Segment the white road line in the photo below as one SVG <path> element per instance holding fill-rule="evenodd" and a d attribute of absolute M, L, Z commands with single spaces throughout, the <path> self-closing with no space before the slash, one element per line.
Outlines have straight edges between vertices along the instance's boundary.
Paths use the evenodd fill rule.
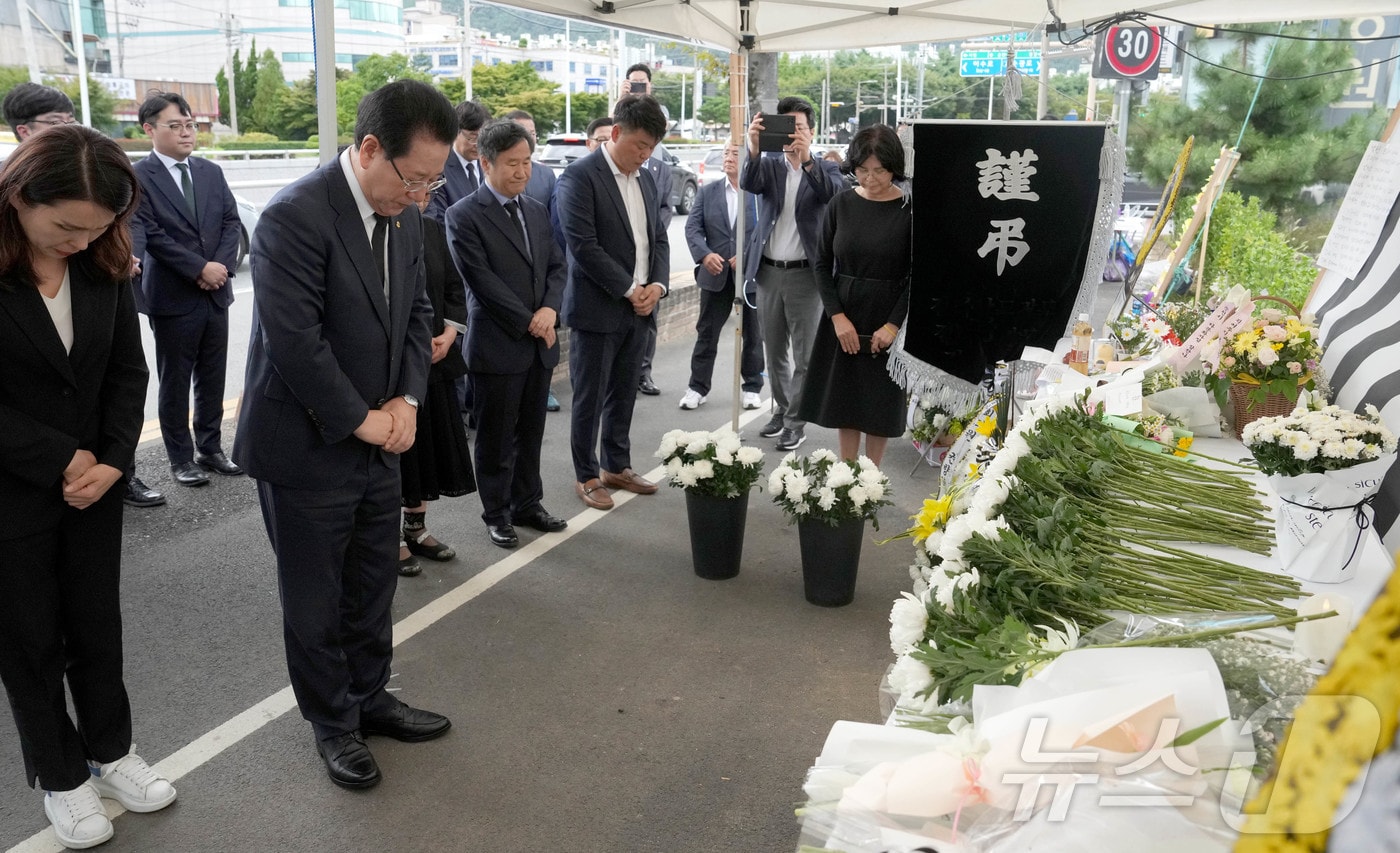
<path fill-rule="evenodd" d="M 563 531 L 543 536 L 518 549 L 399 621 L 393 629 L 395 647 L 435 624 L 508 577 L 637 497 L 631 492 L 614 493 L 615 510 L 607 511 L 587 508 L 568 520 L 569 526 Z M 152 766 L 157 772 L 174 782 L 208 762 L 224 751 L 296 707 L 292 688 L 288 685 L 255 705 L 201 736 Z M 63 853 L 66 849 L 57 840 L 49 827 L 8 849 L 7 853 Z M 127 811 L 116 802 L 106 799 L 103 803 L 109 818 L 114 819 Z M 765 414 L 765 408 L 743 412 L 739 421 L 741 428 Z M 642 476 L 657 483 L 665 476 L 664 466 L 658 466 Z"/>

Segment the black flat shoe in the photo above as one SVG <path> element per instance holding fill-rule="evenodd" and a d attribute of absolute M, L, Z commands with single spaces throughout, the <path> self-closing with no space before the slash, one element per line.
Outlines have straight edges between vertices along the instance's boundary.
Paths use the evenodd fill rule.
<path fill-rule="evenodd" d="M 397 706 L 385 715 L 361 719 L 361 733 L 366 736 L 376 735 L 389 737 L 404 742 L 419 742 L 434 739 L 446 733 L 451 726 L 450 720 L 441 714 L 411 707 L 402 702 L 398 702 Z"/>
<path fill-rule="evenodd" d="M 138 477 L 132 476 L 126 480 L 126 489 L 123 499 L 124 503 L 130 506 L 141 508 L 147 508 L 166 504 L 166 498 L 162 493 L 149 487 Z"/>
<path fill-rule="evenodd" d="M 208 475 L 193 462 L 187 462 L 171 466 L 172 476 L 176 483 L 183 486 L 192 487 L 206 486 L 210 481 Z"/>
<path fill-rule="evenodd" d="M 370 751 L 359 733 L 351 732 L 317 741 L 317 749 L 326 767 L 330 779 L 340 787 L 355 790 L 370 788 L 379 783 L 383 777 Z"/>
<path fill-rule="evenodd" d="M 437 541 L 431 545 L 425 544 L 420 540 L 430 538 L 426 532 L 418 534 L 418 538 L 408 530 L 404 528 L 401 532 L 409 550 L 413 555 L 441 562 L 452 560 L 456 556 L 454 548 Z"/>
<path fill-rule="evenodd" d="M 202 468 L 227 476 L 236 476 L 244 474 L 243 469 L 229 459 L 225 453 L 218 452 L 207 455 L 199 455 L 195 457 L 195 463 Z"/>
<path fill-rule="evenodd" d="M 519 544 L 518 535 L 512 526 L 507 524 L 488 525 L 488 531 L 491 542 L 500 547 L 509 549 L 514 548 Z"/>
<path fill-rule="evenodd" d="M 514 526 L 530 528 L 542 532 L 556 532 L 566 529 L 569 523 L 564 519 L 553 516 L 542 508 L 537 509 L 523 515 L 515 515 L 512 522 Z"/>

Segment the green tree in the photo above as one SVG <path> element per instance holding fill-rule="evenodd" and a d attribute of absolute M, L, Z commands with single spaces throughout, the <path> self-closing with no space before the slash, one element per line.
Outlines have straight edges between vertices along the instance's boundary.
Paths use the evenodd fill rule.
<path fill-rule="evenodd" d="M 726 93 L 721 95 L 716 95 L 703 98 L 699 114 L 700 120 L 707 124 L 728 124 L 730 120 L 730 96 Z"/>
<path fill-rule="evenodd" d="M 225 124 L 230 124 L 230 114 L 228 92 L 228 79 L 225 70 L 221 67 L 216 73 L 215 80 L 218 97 L 219 120 Z"/>
<path fill-rule="evenodd" d="M 448 99 L 455 106 L 459 104 L 465 99 L 465 81 L 460 78 L 444 78 L 440 77 L 435 81 L 438 88 Z"/>
<path fill-rule="evenodd" d="M 283 93 L 271 115 L 271 125 L 279 138 L 286 140 L 305 140 L 317 132 L 317 105 L 315 87 L 315 72 L 311 72 L 307 77 L 297 81 Z"/>
<path fill-rule="evenodd" d="M 1315 181 L 1349 181 L 1369 140 L 1376 136 L 1382 119 L 1378 109 L 1331 130 L 1322 127 L 1324 107 L 1340 98 L 1355 74 L 1331 74 L 1300 79 L 1263 81 L 1228 70 L 1198 65 L 1193 75 L 1202 87 L 1198 105 L 1194 108 L 1176 98 L 1153 96 L 1145 116 L 1129 125 L 1130 165 L 1155 182 L 1165 181 L 1188 134 L 1196 137 L 1185 186 L 1203 186 L 1222 147 L 1232 147 L 1241 133 L 1241 121 L 1249 115 L 1239 147 L 1242 157 L 1230 184 L 1246 196 L 1257 196 L 1267 208 L 1281 213 L 1295 208 L 1300 187 Z M 1255 61 L 1274 49 L 1266 72 L 1272 77 L 1298 77 L 1348 67 L 1352 59 L 1350 46 L 1343 42 L 1274 41 L 1252 35 L 1235 36 L 1235 51 L 1220 64 L 1256 73 L 1262 63 Z M 1284 32 L 1299 35 L 1311 32 L 1310 27 L 1290 26 Z M 1249 28 L 1273 35 L 1276 25 Z"/>
<path fill-rule="evenodd" d="M 244 117 L 250 116 L 258 78 L 258 57 L 256 47 L 256 38 L 251 41 L 250 52 L 245 63 L 240 66 L 238 62 L 238 52 L 234 54 L 234 85 L 237 110 L 241 126 L 248 120 Z M 241 132 L 251 129 L 240 126 Z"/>
<path fill-rule="evenodd" d="M 360 80 L 364 92 L 368 93 L 377 89 L 388 83 L 408 79 L 432 82 L 431 75 L 416 68 L 403 53 L 395 52 L 388 54 L 373 54 L 360 61 L 354 68 L 354 76 Z"/>
<path fill-rule="evenodd" d="M 108 134 L 115 132 L 117 125 L 114 115 L 116 99 L 100 82 L 89 79 L 89 105 L 92 115 L 89 125 Z M 27 69 L 21 66 L 0 66 L 0 101 L 14 86 L 30 81 Z M 67 94 L 74 104 L 75 117 L 82 121 L 82 110 L 77 79 L 61 80 L 47 76 L 42 83 L 56 88 Z"/>
<path fill-rule="evenodd" d="M 280 130 L 277 126 L 280 102 L 288 94 L 280 63 L 271 49 L 266 49 L 261 56 L 257 84 L 250 110 L 250 129 L 271 133 L 280 137 Z"/>

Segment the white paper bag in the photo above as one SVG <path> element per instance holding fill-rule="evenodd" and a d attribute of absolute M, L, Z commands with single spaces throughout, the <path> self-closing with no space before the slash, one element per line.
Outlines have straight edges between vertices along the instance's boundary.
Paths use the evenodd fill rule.
<path fill-rule="evenodd" d="M 1341 470 L 1292 476 L 1272 475 L 1268 481 L 1280 498 L 1276 536 L 1279 555 L 1286 571 L 1300 579 L 1323 583 L 1339 583 L 1353 579 L 1361 567 L 1376 564 L 1382 573 L 1390 563 L 1390 557 L 1373 526 L 1374 512 L 1364 501 L 1375 494 L 1396 457 L 1392 455 Z"/>
<path fill-rule="evenodd" d="M 1205 388 L 1191 387 L 1178 387 L 1164 390 L 1146 396 L 1142 402 L 1161 414 L 1178 420 L 1197 438 L 1221 438 L 1219 423 L 1219 408 L 1211 394 Z"/>

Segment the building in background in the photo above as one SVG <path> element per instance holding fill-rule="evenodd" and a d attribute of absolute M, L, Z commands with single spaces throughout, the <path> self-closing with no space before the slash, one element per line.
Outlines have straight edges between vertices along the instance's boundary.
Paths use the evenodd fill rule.
<path fill-rule="evenodd" d="M 64 46 L 72 43 L 70 23 L 72 5 L 70 0 L 27 0 L 27 5 L 32 12 L 27 21 L 31 39 L 26 41 L 19 12 L 26 6 L 26 1 L 0 3 L 0 65 L 27 67 L 32 57 L 42 74 L 57 76 L 77 71 L 77 58 Z M 82 24 L 90 70 L 104 72 L 110 70 L 110 46 L 107 5 L 103 0 L 81 0 Z"/>

